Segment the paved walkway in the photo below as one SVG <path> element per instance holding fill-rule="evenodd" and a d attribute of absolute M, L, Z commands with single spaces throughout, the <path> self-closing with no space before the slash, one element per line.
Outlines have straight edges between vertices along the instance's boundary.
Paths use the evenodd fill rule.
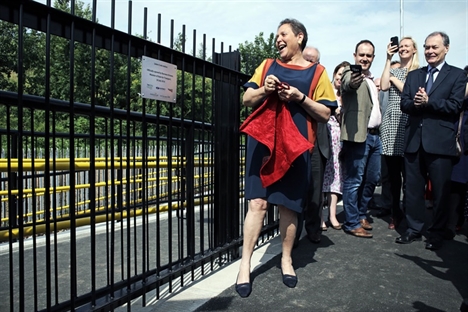
<path fill-rule="evenodd" d="M 313 244 L 303 237 L 293 253 L 294 265 L 298 278 L 297 288 L 289 289 L 282 283 L 279 264 L 281 247 L 278 237 L 254 252 L 253 291 L 249 298 L 239 298 L 234 288 L 239 262 L 237 261 L 191 285 L 184 290 L 143 308 L 137 304 L 132 306 L 132 311 L 271 311 L 417 311 L 425 312 L 458 311 L 464 298 L 468 298 L 468 225 L 451 241 L 445 241 L 443 248 L 435 252 L 424 249 L 424 242 L 415 242 L 409 245 L 401 245 L 394 243 L 395 238 L 405 231 L 405 223 L 396 231 L 387 230 L 389 218 L 375 218 L 376 211 L 370 211 L 370 220 L 374 227 L 372 239 L 357 238 L 330 228 L 323 233 L 321 244 Z M 340 205 L 338 218 L 341 222 L 344 216 Z"/>

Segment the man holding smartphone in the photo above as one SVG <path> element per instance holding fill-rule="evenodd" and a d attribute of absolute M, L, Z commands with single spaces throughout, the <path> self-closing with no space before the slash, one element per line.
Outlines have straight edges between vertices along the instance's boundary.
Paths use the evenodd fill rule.
<path fill-rule="evenodd" d="M 380 178 L 381 144 L 379 134 L 379 128 L 381 121 L 381 115 L 378 98 L 378 91 L 371 76 L 370 68 L 374 59 L 374 44 L 368 40 L 362 40 L 356 46 L 354 54 L 355 64 L 345 68 L 343 72 L 341 88 L 342 98 L 342 115 L 341 138 L 343 142 L 341 157 L 344 166 L 343 189 L 343 205 L 346 219 L 343 225 L 345 232 L 356 237 L 371 238 L 372 234 L 368 231 L 373 229 L 367 218 L 368 204 L 373 195 L 376 185 Z"/>

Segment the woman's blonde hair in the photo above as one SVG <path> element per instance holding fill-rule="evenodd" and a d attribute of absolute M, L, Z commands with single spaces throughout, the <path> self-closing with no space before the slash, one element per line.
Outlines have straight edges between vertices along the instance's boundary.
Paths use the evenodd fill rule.
<path fill-rule="evenodd" d="M 417 44 L 413 38 L 409 36 L 405 36 L 407 37 L 403 37 L 400 41 L 400 45 L 403 40 L 411 40 L 413 44 L 413 48 L 414 48 L 416 52 L 414 53 L 411 61 L 411 65 L 409 67 L 408 72 L 419 68 L 420 67 L 419 58 L 418 53 L 419 55 L 419 51 L 417 47 Z"/>

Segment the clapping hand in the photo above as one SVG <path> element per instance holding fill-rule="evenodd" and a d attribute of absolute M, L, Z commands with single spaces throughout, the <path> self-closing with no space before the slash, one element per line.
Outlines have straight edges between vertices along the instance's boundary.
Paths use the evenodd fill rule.
<path fill-rule="evenodd" d="M 428 103 L 428 96 L 425 90 L 425 88 L 421 87 L 419 87 L 419 89 L 414 98 L 414 105 L 416 106 L 420 106 Z"/>

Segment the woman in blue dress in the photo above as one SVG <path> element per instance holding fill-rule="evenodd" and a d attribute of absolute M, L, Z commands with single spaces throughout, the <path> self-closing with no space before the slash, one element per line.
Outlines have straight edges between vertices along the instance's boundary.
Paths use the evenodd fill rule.
<path fill-rule="evenodd" d="M 320 64 L 311 63 L 303 58 L 302 52 L 307 42 L 307 32 L 303 24 L 293 19 L 286 19 L 281 22 L 277 30 L 276 43 L 280 58 L 269 63 L 265 60 L 256 70 L 253 76 L 244 86 L 246 90 L 242 100 L 246 107 L 257 107 L 268 101 L 276 101 L 278 105 L 284 105 L 286 114 L 290 115 L 295 126 L 304 140 L 315 142 L 316 121 L 326 123 L 333 109 L 337 106 L 332 86 L 324 69 Z M 250 295 L 252 288 L 250 277 L 252 253 L 259 236 L 267 209 L 268 203 L 277 205 L 280 213 L 280 229 L 282 241 L 281 273 L 284 284 L 291 288 L 296 287 L 297 279 L 293 266 L 291 254 L 296 233 L 297 215 L 304 208 L 310 176 L 310 152 L 306 150 L 296 158 L 285 172 L 272 183 L 266 185 L 262 177 L 261 168 L 272 155 L 269 148 L 260 142 L 262 138 L 254 138 L 249 135 L 247 146 L 247 159 L 245 196 L 250 202 L 244 225 L 242 257 L 236 284 L 236 290 L 242 298 Z M 264 129 L 259 129 L 268 137 L 272 137 L 270 133 L 279 133 L 275 128 L 276 122 L 271 120 L 263 121 L 257 125 L 264 125 Z M 281 134 L 293 130 L 289 129 L 281 129 Z M 278 160 L 281 155 L 276 154 L 274 158 Z"/>

